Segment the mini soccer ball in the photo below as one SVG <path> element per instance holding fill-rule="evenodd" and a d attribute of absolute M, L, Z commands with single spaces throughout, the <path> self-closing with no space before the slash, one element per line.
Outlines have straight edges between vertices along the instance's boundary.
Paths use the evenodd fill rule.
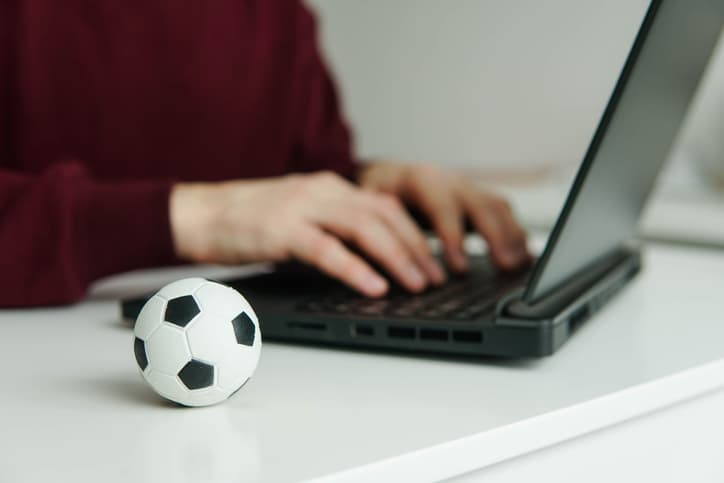
<path fill-rule="evenodd" d="M 139 314 L 134 331 L 134 354 L 143 377 L 159 395 L 184 406 L 205 406 L 223 401 L 243 386 L 252 375 L 258 363 L 262 343 L 257 317 L 248 301 L 237 291 L 229 287 L 200 278 L 188 278 L 167 285 L 147 301 Z"/>

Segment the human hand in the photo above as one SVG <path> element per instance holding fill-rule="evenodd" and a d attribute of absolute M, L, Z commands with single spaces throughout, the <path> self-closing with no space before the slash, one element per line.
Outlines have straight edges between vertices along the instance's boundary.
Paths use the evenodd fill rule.
<path fill-rule="evenodd" d="M 420 166 L 383 162 L 369 164 L 361 170 L 359 178 L 361 187 L 373 191 L 395 195 L 407 204 L 420 209 L 429 219 L 436 233 L 441 239 L 448 264 L 457 271 L 465 271 L 469 264 L 463 248 L 464 224 L 466 216 L 488 243 L 493 260 L 501 268 L 511 270 L 530 262 L 525 233 L 515 219 L 508 203 L 496 195 L 481 190 L 461 176 L 450 171 L 431 166 Z"/>
<path fill-rule="evenodd" d="M 410 291 L 419 292 L 431 283 L 438 284 L 444 281 L 444 272 L 433 256 L 424 236 L 396 197 L 387 194 L 365 191 L 332 173 L 318 173 L 257 180 L 245 180 L 215 183 L 180 183 L 175 186 L 170 197 L 170 215 L 171 229 L 177 254 L 181 257 L 195 262 L 236 263 L 259 261 L 284 261 L 294 258 L 310 264 L 369 296 L 380 296 L 388 290 L 388 282 L 363 259 L 348 248 L 344 242 L 351 243 L 380 265 Z"/>

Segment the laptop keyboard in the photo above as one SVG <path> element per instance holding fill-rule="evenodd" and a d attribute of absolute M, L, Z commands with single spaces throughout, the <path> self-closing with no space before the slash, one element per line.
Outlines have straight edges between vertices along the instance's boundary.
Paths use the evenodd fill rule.
<path fill-rule="evenodd" d="M 306 312 L 353 316 L 388 318 L 408 318 L 417 319 L 471 321 L 493 312 L 499 299 L 513 288 L 524 284 L 528 275 L 527 271 L 505 274 L 498 273 L 486 260 L 486 265 L 476 264 L 474 272 L 467 276 L 454 277 L 441 287 L 430 289 L 420 294 L 411 294 L 398 287 L 393 288 L 386 297 L 378 299 L 370 299 L 351 291 L 346 290 L 302 302 L 298 308 Z"/>

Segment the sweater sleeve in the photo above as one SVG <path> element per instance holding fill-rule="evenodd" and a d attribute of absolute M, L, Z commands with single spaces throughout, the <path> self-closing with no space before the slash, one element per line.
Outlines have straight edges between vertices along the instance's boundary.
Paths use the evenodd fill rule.
<path fill-rule="evenodd" d="M 352 139 L 349 129 L 341 111 L 341 107 L 333 80 L 326 66 L 319 50 L 315 19 L 310 11 L 299 1 L 295 0 L 296 6 L 296 71 L 295 79 L 297 136 L 293 162 L 293 168 L 298 171 L 307 172 L 321 170 L 331 170 L 352 180 L 356 176 L 357 166 L 352 153 Z"/>
<path fill-rule="evenodd" d="M 3 270 L 0 274 L 0 307 L 15 307 L 62 304 L 76 301 L 83 297 L 90 282 L 102 276 L 121 271 L 176 262 L 168 218 L 168 202 L 172 181 L 141 181 L 101 182 L 90 177 L 80 162 L 59 162 L 38 176 L 0 170 L 0 259 Z"/>

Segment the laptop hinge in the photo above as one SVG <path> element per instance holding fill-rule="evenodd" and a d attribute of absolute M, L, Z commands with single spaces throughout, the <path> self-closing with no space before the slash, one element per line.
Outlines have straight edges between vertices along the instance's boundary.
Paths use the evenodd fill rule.
<path fill-rule="evenodd" d="M 630 262 L 638 269 L 640 265 L 640 250 L 631 248 L 623 248 L 618 250 L 601 260 L 586 268 L 570 278 L 550 293 L 533 302 L 527 302 L 521 299 L 511 300 L 504 309 L 506 313 L 515 317 L 535 319 L 554 317 L 605 276 L 623 264 Z"/>

